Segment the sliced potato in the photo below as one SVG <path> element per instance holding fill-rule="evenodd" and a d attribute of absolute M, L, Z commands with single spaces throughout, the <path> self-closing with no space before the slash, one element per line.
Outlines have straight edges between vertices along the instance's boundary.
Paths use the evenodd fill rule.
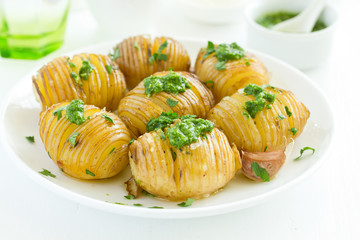
<path fill-rule="evenodd" d="M 177 95 L 165 92 L 160 92 L 149 97 L 145 93 L 145 89 L 143 80 L 138 86 L 132 90 L 122 99 L 118 108 L 118 115 L 136 137 L 146 132 L 146 124 L 151 120 L 149 119 L 159 117 L 161 113 L 171 111 L 175 112 L 179 115 L 197 115 L 198 117 L 205 118 L 206 114 L 214 105 L 214 100 L 211 91 L 199 81 L 195 75 L 187 72 L 177 72 L 187 79 L 192 89 L 186 89 L 186 91 Z M 178 102 L 175 107 L 170 107 L 167 102 L 169 98 Z M 154 74 L 154 76 L 162 76 L 167 74 L 170 72 L 159 72 Z"/>
<path fill-rule="evenodd" d="M 117 174 L 127 166 L 128 162 L 128 144 L 131 139 L 130 133 L 123 122 L 114 114 L 90 105 L 85 105 L 84 110 L 84 116 L 87 120 L 80 125 L 73 124 L 66 118 L 64 109 L 61 119 L 58 119 L 58 115 L 54 115 L 54 111 L 69 104 L 69 102 L 63 102 L 52 106 L 41 112 L 39 124 L 40 128 L 40 136 L 49 155 L 54 162 L 63 171 L 71 176 L 81 179 L 100 179 L 112 177 Z M 73 136 L 77 136 L 74 140 L 74 147 L 69 139 Z M 106 119 L 104 113 L 114 121 L 113 123 Z"/>
<path fill-rule="evenodd" d="M 113 58 L 125 76 L 127 85 L 129 89 L 132 89 L 140 83 L 145 78 L 156 72 L 169 70 L 171 68 L 175 71 L 188 71 L 190 67 L 190 59 L 188 53 L 178 41 L 168 37 L 156 37 L 152 40 L 149 35 L 137 35 L 139 36 L 130 37 L 122 41 L 115 47 L 114 52 L 118 50 L 119 57 L 114 53 Z M 158 53 L 159 48 L 165 41 L 169 44 L 159 53 L 166 55 L 166 60 L 150 60 L 151 56 Z"/>
<path fill-rule="evenodd" d="M 199 198 L 216 191 L 220 188 L 225 186 L 234 176 L 236 172 L 241 166 L 239 152 L 231 147 L 225 135 L 215 127 L 211 133 L 206 133 L 206 138 L 200 137 L 197 142 L 178 149 L 170 145 L 167 138 L 163 140 L 158 132 L 145 133 L 130 145 L 129 152 L 130 165 L 133 177 L 142 188 L 155 196 L 171 200 L 185 200 L 190 197 L 193 198 Z"/>
<path fill-rule="evenodd" d="M 125 95 L 126 88 L 125 81 L 123 74 L 111 60 L 108 56 L 96 54 L 83 54 L 76 55 L 71 59 L 67 57 L 62 57 L 56 58 L 47 64 L 43 66 L 33 78 L 33 85 L 37 99 L 40 99 L 43 110 L 56 103 L 77 99 L 81 99 L 87 104 L 91 104 L 101 108 L 105 107 L 109 110 L 116 110 L 121 98 Z M 80 75 L 80 70 L 84 64 L 83 61 L 87 61 L 94 67 L 88 75 L 88 79 L 83 79 Z"/>

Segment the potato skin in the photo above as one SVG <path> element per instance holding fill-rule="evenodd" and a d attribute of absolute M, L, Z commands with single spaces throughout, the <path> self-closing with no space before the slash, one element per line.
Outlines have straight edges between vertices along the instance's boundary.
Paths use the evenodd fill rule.
<path fill-rule="evenodd" d="M 227 62 L 225 70 L 217 70 L 214 66 L 218 61 L 214 53 L 205 59 L 203 57 L 207 51 L 200 50 L 197 57 L 195 65 L 195 73 L 203 82 L 210 81 L 214 82 L 212 86 L 209 84 L 212 88 L 216 102 L 219 102 L 223 97 L 232 95 L 239 89 L 244 87 L 251 83 L 258 85 L 269 84 L 269 75 L 267 69 L 260 60 L 250 53 L 246 52 L 244 58 Z M 246 61 L 251 64 L 248 66 L 246 65 Z"/>
<path fill-rule="evenodd" d="M 199 198 L 216 191 L 220 188 L 225 186 L 234 176 L 240 166 L 236 161 L 240 162 L 240 156 L 237 150 L 233 151 L 225 135 L 215 127 L 211 133 L 206 133 L 207 139 L 201 138 L 196 142 L 180 149 L 175 148 L 169 144 L 168 139 L 162 141 L 158 132 L 152 132 L 144 134 L 131 144 L 129 150 L 129 157 L 131 169 L 133 177 L 140 185 L 143 189 L 155 196 L 171 200 L 185 200 L 190 197 L 193 198 Z M 176 153 L 176 159 L 173 160 L 171 149 Z"/>
<path fill-rule="evenodd" d="M 159 117 L 161 113 L 171 111 L 175 112 L 179 115 L 197 115 L 198 117 L 205 118 L 207 113 L 214 105 L 214 99 L 210 90 L 201 82 L 198 79 L 195 75 L 187 72 L 178 72 L 189 81 L 192 89 L 186 89 L 186 91 L 177 95 L 165 92 L 160 92 L 149 97 L 145 93 L 145 89 L 143 80 L 136 88 L 127 93 L 127 94 L 120 102 L 118 109 L 118 114 L 119 116 L 127 126 L 134 136 L 137 137 L 146 132 L 146 125 L 150 119 Z M 168 98 L 170 98 L 180 102 L 174 107 L 170 107 L 166 102 Z M 167 74 L 170 72 L 166 71 L 164 72 L 159 72 L 152 75 L 156 76 L 162 76 Z"/>
<path fill-rule="evenodd" d="M 255 100 L 254 96 L 245 94 L 239 91 L 229 97 L 225 97 L 212 109 L 208 112 L 207 119 L 215 123 L 215 127 L 222 129 L 230 141 L 235 143 L 239 150 L 251 152 L 260 152 L 269 151 L 284 150 L 289 143 L 301 134 L 310 115 L 309 111 L 291 92 L 277 88 L 266 87 L 266 90 L 276 95 L 276 99 L 271 109 L 265 109 L 257 113 L 254 119 L 248 117 L 243 114 L 244 110 L 245 102 L 251 100 Z M 288 117 L 285 108 L 286 105 L 292 113 L 291 117 Z M 297 131 L 295 135 L 289 130 L 296 127 Z M 279 117 L 280 113 L 287 118 L 281 120 Z"/>
<path fill-rule="evenodd" d="M 109 110 L 116 110 L 121 98 L 125 95 L 126 87 L 124 76 L 120 70 L 113 68 L 111 74 L 108 73 L 105 67 L 107 65 L 114 65 L 108 56 L 96 54 L 82 54 L 74 55 L 74 57 L 68 61 L 70 61 L 76 65 L 76 67 L 71 68 L 67 61 L 68 57 L 65 56 L 56 58 L 47 64 L 43 66 L 33 78 L 33 86 L 35 94 L 41 102 L 43 110 L 48 107 L 56 103 L 78 99 L 83 100 L 85 104 L 89 104 L 97 106 L 101 108 L 105 107 Z M 71 72 L 79 73 L 79 71 L 82 66 L 82 59 L 90 62 L 95 68 L 91 73 L 88 80 L 79 80 L 84 84 L 80 87 L 71 76 Z"/>
<path fill-rule="evenodd" d="M 64 102 L 52 106 L 41 112 L 39 124 L 40 128 L 40 136 L 44 144 L 46 150 L 53 161 L 66 173 L 76 178 L 83 179 L 100 179 L 112 177 L 117 174 L 127 166 L 128 162 L 128 144 L 130 140 L 130 134 L 125 125 L 116 115 L 91 105 L 85 105 L 84 110 L 84 115 L 87 120 L 80 125 L 72 124 L 65 116 L 65 111 L 63 111 L 63 116 L 59 120 L 52 113 L 57 109 L 70 103 Z M 72 147 L 68 139 L 76 132 L 80 133 L 77 138 L 75 147 Z M 102 117 L 105 113 L 114 120 L 115 124 L 113 124 Z M 95 174 L 95 177 L 86 173 L 86 169 Z M 90 119 L 86 118 L 90 115 Z"/>
<path fill-rule="evenodd" d="M 156 72 L 165 71 L 171 68 L 175 71 L 188 71 L 190 67 L 190 59 L 188 54 L 184 47 L 177 41 L 169 37 L 155 37 L 152 41 L 149 35 L 139 35 L 137 36 L 129 37 L 118 44 L 115 48 L 119 49 L 120 57 L 114 60 L 125 75 L 127 85 L 130 90 L 137 86 L 142 80 Z M 161 44 L 165 42 L 167 40 L 168 46 L 161 52 L 167 55 L 167 61 L 154 61 L 152 65 L 149 60 L 149 59 L 153 54 L 157 52 Z"/>

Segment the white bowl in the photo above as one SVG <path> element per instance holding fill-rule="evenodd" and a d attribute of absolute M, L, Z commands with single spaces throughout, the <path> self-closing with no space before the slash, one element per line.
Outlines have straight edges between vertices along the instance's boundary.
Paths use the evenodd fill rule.
<path fill-rule="evenodd" d="M 315 67 L 326 61 L 330 57 L 333 36 L 338 16 L 336 9 L 327 3 L 320 17 L 320 19 L 324 21 L 327 26 L 325 29 L 315 32 L 307 33 L 288 33 L 271 30 L 262 26 L 256 22 L 257 18 L 265 14 L 281 11 L 292 12 L 299 12 L 306 7 L 309 1 L 298 0 L 289 2 L 288 0 L 271 0 L 271 1 L 251 3 L 245 8 L 244 12 L 247 28 L 247 46 L 251 48 L 259 50 L 279 58 L 296 67 L 303 70 Z"/>

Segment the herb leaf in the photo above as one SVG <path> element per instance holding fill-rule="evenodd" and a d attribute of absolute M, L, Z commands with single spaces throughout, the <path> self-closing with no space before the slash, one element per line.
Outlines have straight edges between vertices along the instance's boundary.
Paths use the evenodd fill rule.
<path fill-rule="evenodd" d="M 212 84 L 211 87 L 212 90 L 214 87 L 214 81 L 208 80 L 209 81 L 205 81 L 206 86 L 208 84 Z"/>
<path fill-rule="evenodd" d="M 208 42 L 208 46 L 207 44 L 206 52 L 203 57 L 203 59 L 207 58 L 208 56 L 215 52 L 215 46 L 213 42 L 209 41 Z"/>
<path fill-rule="evenodd" d="M 170 112 L 162 112 L 160 116 L 157 118 L 153 118 L 148 122 L 146 127 L 148 132 L 152 131 L 156 131 L 158 129 L 162 129 L 169 126 L 169 125 L 173 123 L 175 119 L 179 118 L 179 116 L 174 112 L 168 111 Z"/>
<path fill-rule="evenodd" d="M 108 73 L 108 74 L 112 74 L 113 69 L 112 66 L 113 65 L 105 65 L 105 68 Z"/>
<path fill-rule="evenodd" d="M 157 51 L 158 52 L 153 53 L 153 54 L 149 59 L 150 64 L 153 64 L 154 61 L 159 61 L 164 60 L 162 61 L 167 61 L 167 55 L 162 53 L 161 52 L 168 46 L 168 42 L 166 41 L 163 43 L 162 43 Z"/>
<path fill-rule="evenodd" d="M 270 180 L 269 174 L 268 173 L 265 168 L 261 168 L 257 162 L 253 162 L 251 165 L 251 167 L 254 173 L 264 181 L 262 182 L 269 182 Z"/>
<path fill-rule="evenodd" d="M 292 116 L 292 112 L 290 111 L 288 106 L 285 106 L 285 110 L 289 118 L 290 117 Z"/>
<path fill-rule="evenodd" d="M 189 83 L 187 79 L 180 74 L 175 72 L 171 72 L 163 76 L 151 76 L 144 79 L 145 94 L 149 97 L 160 92 L 164 92 L 173 93 L 176 95 L 180 93 L 182 93 L 186 91 L 186 89 L 191 89 L 191 85 Z"/>
<path fill-rule="evenodd" d="M 123 197 L 130 200 L 135 199 L 135 196 L 134 196 L 130 194 L 126 196 Z"/>
<path fill-rule="evenodd" d="M 114 61 L 122 55 L 120 53 L 118 48 L 117 46 L 114 50 L 114 53 L 112 54 L 110 54 L 112 61 Z"/>
<path fill-rule="evenodd" d="M 156 196 L 144 190 L 142 190 L 143 191 L 141 192 L 147 196 L 151 197 L 155 197 Z"/>
<path fill-rule="evenodd" d="M 137 41 L 135 41 L 134 46 L 138 51 L 140 49 Z"/>
<path fill-rule="evenodd" d="M 174 162 L 175 160 L 176 162 L 177 155 L 175 151 L 174 152 L 172 148 L 170 148 L 172 157 Z"/>
<path fill-rule="evenodd" d="M 113 124 L 115 124 L 114 120 L 105 113 L 105 114 L 102 115 L 102 117 L 106 119 L 108 121 Z"/>
<path fill-rule="evenodd" d="M 190 198 L 188 198 L 186 202 L 179 203 L 178 206 L 183 207 L 187 207 L 191 206 L 194 201 L 194 199 Z"/>
<path fill-rule="evenodd" d="M 35 141 L 34 136 L 27 136 L 25 137 L 28 142 L 31 143 L 35 143 Z"/>
<path fill-rule="evenodd" d="M 298 129 L 297 131 L 297 128 L 292 128 L 288 130 L 291 132 L 292 132 L 293 136 L 297 133 Z"/>
<path fill-rule="evenodd" d="M 80 77 L 85 80 L 88 80 L 91 73 L 94 68 L 94 66 L 88 61 L 84 61 L 82 62 L 83 64 L 81 68 L 80 67 L 79 73 Z"/>
<path fill-rule="evenodd" d="M 86 169 L 86 173 L 87 175 L 91 175 L 91 176 L 95 177 L 95 174 L 90 171 L 91 170 Z"/>
<path fill-rule="evenodd" d="M 224 61 L 219 61 L 215 64 L 215 68 L 218 70 L 222 70 L 226 69 L 226 64 L 225 66 L 226 62 Z"/>
<path fill-rule="evenodd" d="M 57 114 L 57 120 L 59 120 L 62 116 L 62 111 L 66 109 L 67 106 L 63 106 L 59 108 L 54 111 L 53 110 L 53 115 L 56 116 Z"/>
<path fill-rule="evenodd" d="M 131 145 L 135 140 L 136 139 L 131 139 L 128 144 L 129 145 Z"/>
<path fill-rule="evenodd" d="M 84 111 L 84 103 L 83 101 L 79 99 L 74 99 L 76 100 L 72 100 L 68 106 L 66 106 L 66 115 L 70 122 L 75 124 L 80 125 L 85 122 Z"/>
<path fill-rule="evenodd" d="M 80 133 L 76 132 L 70 136 L 68 140 L 72 146 L 73 147 L 75 147 L 76 143 L 76 139 L 79 134 Z"/>
<path fill-rule="evenodd" d="M 174 100 L 170 98 L 168 98 L 166 102 L 170 107 L 175 107 L 178 103 L 179 101 Z"/>
<path fill-rule="evenodd" d="M 307 150 L 311 150 L 312 152 L 312 156 L 315 152 L 315 149 L 310 147 L 305 147 L 301 149 L 300 152 L 300 156 L 299 156 L 293 160 L 298 160 L 302 157 L 303 153 Z"/>
<path fill-rule="evenodd" d="M 279 113 L 278 116 L 279 119 L 282 120 L 286 118 L 283 114 Z"/>
<path fill-rule="evenodd" d="M 56 178 L 56 175 L 52 174 L 51 172 L 46 169 L 43 168 L 43 171 L 39 171 L 39 173 L 45 175 L 45 176 L 49 176 L 53 178 Z"/>
<path fill-rule="evenodd" d="M 142 207 L 143 205 L 138 203 L 134 203 L 136 204 L 133 204 L 133 206 Z"/>
<path fill-rule="evenodd" d="M 109 153 L 109 155 L 113 152 L 115 152 L 113 151 L 117 148 L 114 147 Z"/>
<path fill-rule="evenodd" d="M 160 209 L 164 209 L 164 207 L 157 206 L 153 206 L 148 208 Z"/>

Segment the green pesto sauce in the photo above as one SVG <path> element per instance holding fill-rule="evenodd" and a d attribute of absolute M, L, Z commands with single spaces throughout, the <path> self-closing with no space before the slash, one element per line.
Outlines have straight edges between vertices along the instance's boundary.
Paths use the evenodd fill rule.
<path fill-rule="evenodd" d="M 269 13 L 259 17 L 256 20 L 257 23 L 265 27 L 270 29 L 275 25 L 279 23 L 294 17 L 298 15 L 300 13 L 298 13 L 279 11 L 280 12 Z M 312 32 L 318 31 L 326 28 L 327 26 L 322 20 L 318 19 L 314 26 L 312 30 Z"/>
<path fill-rule="evenodd" d="M 255 118 L 256 114 L 261 111 L 266 107 L 271 110 L 271 106 L 270 104 L 274 103 L 276 97 L 275 94 L 265 92 L 265 88 L 258 86 L 254 84 L 248 84 L 244 89 L 244 93 L 247 95 L 252 95 L 256 98 L 255 99 L 254 101 L 249 101 L 245 102 L 245 106 L 244 108 L 252 118 Z"/>
<path fill-rule="evenodd" d="M 88 61 L 83 60 L 83 64 L 79 71 L 79 74 L 82 79 L 87 80 L 88 80 L 91 73 L 94 68 L 92 64 Z"/>
<path fill-rule="evenodd" d="M 66 116 L 71 123 L 76 123 L 74 124 L 80 125 L 85 122 L 84 111 L 84 103 L 82 100 L 78 99 L 74 100 L 73 99 L 70 103 L 66 108 Z"/>
<path fill-rule="evenodd" d="M 162 129 L 169 126 L 173 123 L 175 119 L 179 118 L 179 116 L 175 113 L 170 111 L 168 112 L 162 112 L 160 116 L 157 118 L 153 118 L 148 122 L 146 127 L 148 132 L 153 131 L 155 131 L 159 129 Z"/>
<path fill-rule="evenodd" d="M 180 122 L 176 123 L 174 126 L 167 128 L 166 135 L 168 137 L 170 145 L 175 146 L 173 147 L 179 148 L 197 141 L 200 135 L 202 135 L 207 132 L 211 132 L 214 128 L 214 124 L 210 121 L 199 118 L 188 117 L 186 118 L 182 118 Z"/>
<path fill-rule="evenodd" d="M 210 55 L 215 52 L 215 56 L 218 60 L 219 61 L 215 64 L 215 68 L 218 70 L 222 70 L 226 69 L 225 63 L 228 61 L 237 60 L 242 58 L 245 56 L 245 52 L 243 48 L 242 48 L 235 42 L 234 42 L 230 44 L 219 44 L 216 48 L 215 45 L 210 41 L 208 41 L 208 45 L 206 49 L 206 52 L 203 58 L 207 58 Z"/>
<path fill-rule="evenodd" d="M 146 93 L 148 97 L 150 97 L 154 94 L 161 92 L 167 92 L 177 94 L 184 92 L 185 92 L 186 89 L 190 89 L 191 87 L 187 79 L 179 74 L 175 72 L 171 72 L 163 76 L 152 76 L 145 78 L 144 83 L 145 89 L 145 93 Z"/>

